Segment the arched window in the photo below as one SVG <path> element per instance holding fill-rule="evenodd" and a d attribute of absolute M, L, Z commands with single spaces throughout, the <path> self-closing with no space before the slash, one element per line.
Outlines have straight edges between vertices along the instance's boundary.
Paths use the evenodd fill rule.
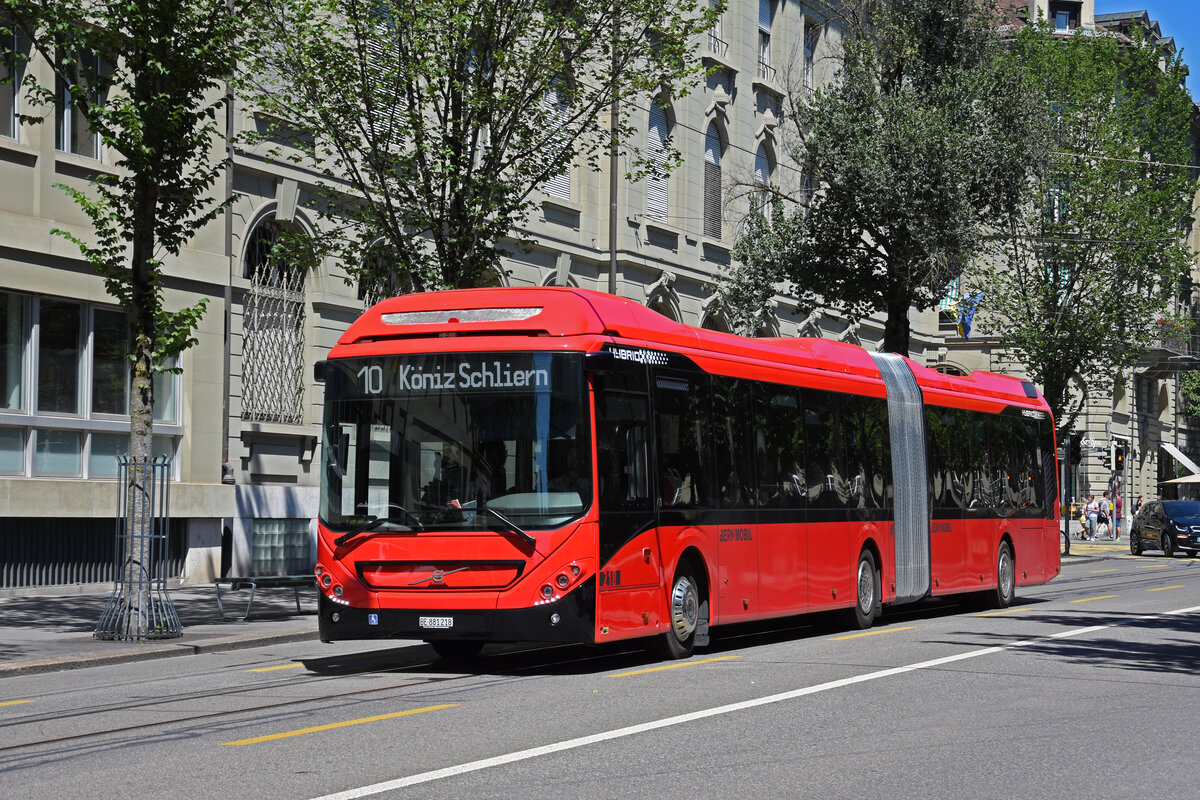
<path fill-rule="evenodd" d="M 709 123 L 705 140 L 703 206 L 703 232 L 705 236 L 715 239 L 720 239 L 722 235 L 721 170 L 721 161 L 723 153 L 723 145 L 720 132 L 715 123 Z"/>
<path fill-rule="evenodd" d="M 650 107 L 647 149 L 651 164 L 651 172 L 646 179 L 646 215 L 652 219 L 667 220 L 669 205 L 669 177 L 666 171 L 667 144 L 670 134 L 670 128 L 667 109 L 655 101 Z"/>
<path fill-rule="evenodd" d="M 768 190 L 770 186 L 774 169 L 774 165 L 769 152 L 764 144 L 760 144 L 755 154 L 754 171 L 754 178 L 755 190 L 751 200 L 752 210 L 757 210 L 766 213 L 770 200 L 770 194 Z"/>
<path fill-rule="evenodd" d="M 272 217 L 268 217 L 255 226 L 247 240 L 244 259 L 244 276 L 251 280 L 243 305 L 242 378 L 242 419 L 297 424 L 303 422 L 303 369 L 305 301 L 304 296 L 305 266 L 296 258 L 287 254 L 295 240 L 286 240 L 287 227 Z"/>
<path fill-rule="evenodd" d="M 652 299 L 648 306 L 649 309 L 658 313 L 674 321 L 678 321 L 671 305 L 666 298 L 660 296 Z"/>

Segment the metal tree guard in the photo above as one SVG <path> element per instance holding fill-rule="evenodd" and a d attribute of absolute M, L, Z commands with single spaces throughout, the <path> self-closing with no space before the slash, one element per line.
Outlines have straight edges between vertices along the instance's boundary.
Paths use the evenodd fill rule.
<path fill-rule="evenodd" d="M 116 548 L 116 583 L 94 633 L 94 638 L 106 640 L 131 640 L 176 638 L 182 635 L 182 624 L 165 588 L 168 538 L 169 457 L 160 457 L 147 461 L 131 461 L 122 455 L 118 460 L 118 494 Z"/>

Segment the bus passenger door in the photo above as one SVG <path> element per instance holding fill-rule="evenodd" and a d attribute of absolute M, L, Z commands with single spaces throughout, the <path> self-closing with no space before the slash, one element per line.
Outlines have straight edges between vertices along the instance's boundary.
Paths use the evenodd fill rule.
<path fill-rule="evenodd" d="M 662 578 L 654 515 L 651 473 L 649 398 L 645 391 L 645 366 L 638 364 L 627 369 L 641 373 L 641 381 L 634 375 L 605 376 L 606 387 L 596 394 L 596 433 L 599 518 L 598 642 L 651 631 L 658 625 L 662 591 Z"/>
<path fill-rule="evenodd" d="M 965 517 L 975 489 L 970 472 L 971 433 L 969 412 L 942 407 L 929 406 L 926 410 L 927 452 L 929 475 L 931 593 L 940 594 L 962 587 L 964 583 L 967 521 Z"/>

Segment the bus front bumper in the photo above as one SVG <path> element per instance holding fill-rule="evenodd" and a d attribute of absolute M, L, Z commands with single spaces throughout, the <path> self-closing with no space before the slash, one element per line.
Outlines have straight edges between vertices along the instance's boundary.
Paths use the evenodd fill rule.
<path fill-rule="evenodd" d="M 564 642 L 595 643 L 595 580 L 593 576 L 560 600 L 529 608 L 465 610 L 415 609 L 362 609 L 336 603 L 320 592 L 318 616 L 320 639 L 326 642 L 345 640 L 380 639 L 453 640 L 501 642 Z"/>

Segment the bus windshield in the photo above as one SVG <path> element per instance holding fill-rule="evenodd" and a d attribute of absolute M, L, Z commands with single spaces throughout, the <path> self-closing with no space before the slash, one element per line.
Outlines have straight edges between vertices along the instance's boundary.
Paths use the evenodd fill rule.
<path fill-rule="evenodd" d="M 585 513 L 591 502 L 590 436 L 582 353 L 457 353 L 339 359 L 328 362 L 326 369 L 320 519 L 329 530 L 341 531 L 495 530 L 509 524 L 522 530 L 555 528 Z"/>

